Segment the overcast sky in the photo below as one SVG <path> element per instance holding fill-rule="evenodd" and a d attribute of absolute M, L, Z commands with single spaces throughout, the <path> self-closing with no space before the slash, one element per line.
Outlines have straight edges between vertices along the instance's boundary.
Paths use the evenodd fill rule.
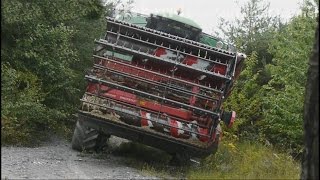
<path fill-rule="evenodd" d="M 145 14 L 148 14 L 156 12 L 168 12 L 175 13 L 181 7 L 183 17 L 184 16 L 190 18 L 197 22 L 203 29 L 203 31 L 208 33 L 212 33 L 214 28 L 216 28 L 219 22 L 219 18 L 221 17 L 227 20 L 231 20 L 240 15 L 240 5 L 246 2 L 246 0 L 134 0 L 133 11 Z M 299 11 L 299 6 L 304 0 L 264 0 L 270 2 L 270 9 L 271 13 L 281 16 L 284 20 L 287 20 Z"/>

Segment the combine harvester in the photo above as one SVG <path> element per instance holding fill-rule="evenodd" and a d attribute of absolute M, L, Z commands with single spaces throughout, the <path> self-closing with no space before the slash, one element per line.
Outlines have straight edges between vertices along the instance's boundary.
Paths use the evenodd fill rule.
<path fill-rule="evenodd" d="M 222 121 L 230 128 L 234 122 L 236 113 L 223 111 L 222 104 L 230 93 L 235 80 L 239 76 L 245 57 L 243 53 L 237 53 L 234 47 L 221 41 L 214 37 L 202 32 L 201 27 L 191 20 L 175 14 L 152 14 L 148 16 L 136 14 L 129 18 L 117 19 L 107 17 L 107 27 L 105 36 L 95 41 L 96 45 L 93 57 L 93 67 L 84 78 L 88 81 L 86 91 L 81 100 L 82 105 L 78 113 L 78 119 L 72 141 L 72 148 L 78 150 L 96 150 L 104 146 L 107 139 L 112 135 L 127 139 L 161 149 L 171 154 L 176 159 L 184 161 L 193 157 L 204 157 L 216 152 L 220 140 L 221 132 L 220 122 Z"/>

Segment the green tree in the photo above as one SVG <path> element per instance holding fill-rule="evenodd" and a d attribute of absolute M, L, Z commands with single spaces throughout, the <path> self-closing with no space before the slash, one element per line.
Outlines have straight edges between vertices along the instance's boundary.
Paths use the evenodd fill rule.
<path fill-rule="evenodd" d="M 306 81 L 307 61 L 309 55 L 311 51 L 316 23 L 316 16 L 315 5 L 309 1 L 304 1 L 300 14 L 292 18 L 287 24 L 283 24 L 277 28 L 261 33 L 263 37 L 265 32 L 267 38 L 264 42 L 268 46 L 263 50 L 268 52 L 272 58 L 270 62 L 261 65 L 263 57 L 259 55 L 261 48 L 256 41 L 260 41 L 259 37 L 250 42 L 256 45 L 257 51 L 252 52 L 245 63 L 245 68 L 236 84 L 231 96 L 225 104 L 226 108 L 236 110 L 239 118 L 238 125 L 238 133 L 244 138 L 267 140 L 273 144 L 294 154 L 301 155 L 303 141 L 302 143 L 303 130 L 302 126 L 304 91 Z M 272 38 L 267 35 L 272 31 Z M 245 39 L 248 37 L 243 34 Z M 241 34 L 238 38 L 241 39 Z M 247 40 L 240 40 L 245 42 Z"/>
<path fill-rule="evenodd" d="M 250 0 L 241 6 L 241 16 L 236 18 L 232 21 L 227 21 L 222 18 L 219 26 L 219 30 L 223 33 L 221 35 L 226 39 L 235 44 L 238 50 L 246 54 L 250 54 L 254 51 L 256 51 L 260 62 L 256 65 L 262 66 L 266 63 L 270 62 L 271 58 L 270 54 L 267 50 L 271 38 L 272 40 L 273 32 L 278 29 L 281 23 L 278 16 L 270 16 L 269 11 L 270 4 L 262 0 Z"/>
<path fill-rule="evenodd" d="M 257 122 L 263 119 L 262 112 L 262 99 L 264 95 L 260 88 L 265 84 L 267 84 L 271 77 L 269 71 L 265 68 L 266 64 L 270 63 L 272 59 L 272 54 L 267 50 L 275 33 L 279 28 L 280 22 L 277 16 L 268 15 L 270 3 L 266 3 L 262 0 L 248 0 L 241 8 L 242 15 L 231 22 L 227 22 L 222 19 L 220 26 L 220 30 L 226 38 L 237 46 L 238 50 L 245 53 L 250 56 L 245 61 L 244 69 L 236 83 L 231 96 L 227 101 L 225 105 L 227 109 L 236 110 L 239 122 L 238 126 L 240 134 L 243 138 L 256 139 L 259 137 L 260 132 L 256 125 Z"/>
<path fill-rule="evenodd" d="M 269 84 L 263 86 L 263 90 L 265 93 L 263 100 L 263 110 L 264 120 L 262 123 L 261 128 L 267 136 L 270 141 L 288 149 L 293 153 L 302 153 L 303 137 L 303 110 L 304 94 L 307 75 L 308 58 L 311 53 L 314 36 L 314 30 L 316 27 L 316 14 L 313 10 L 314 6 L 305 1 L 301 14 L 293 18 L 287 26 L 276 34 L 273 39 L 269 50 L 274 56 L 273 62 L 266 67 L 270 71 L 272 78 L 268 83 Z"/>
<path fill-rule="evenodd" d="M 88 63 L 83 61 L 83 56 L 91 56 L 79 53 L 81 49 L 79 42 L 86 44 L 93 44 L 92 37 L 83 37 L 80 41 L 76 34 L 85 34 L 78 23 L 76 22 L 93 20 L 92 24 L 88 23 L 87 26 L 97 23 L 96 19 L 102 19 L 107 10 L 100 0 L 92 0 L 88 1 L 76 0 L 65 1 L 63 0 L 52 1 L 46 0 L 32 0 L 28 1 L 18 0 L 6 0 L 2 1 L 1 38 L 1 54 L 2 60 L 1 65 L 2 89 L 1 94 L 3 98 L 1 102 L 1 108 L 2 138 L 7 142 L 18 143 L 30 140 L 32 136 L 51 129 L 60 129 L 63 124 L 62 120 L 67 118 L 76 108 L 79 101 L 81 85 L 76 79 L 84 76 L 80 72 L 84 67 L 75 65 Z M 99 20 L 99 25 L 103 24 Z"/>

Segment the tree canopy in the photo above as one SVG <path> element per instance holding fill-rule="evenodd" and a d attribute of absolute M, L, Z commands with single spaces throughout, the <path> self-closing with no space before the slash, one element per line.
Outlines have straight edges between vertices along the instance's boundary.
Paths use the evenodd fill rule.
<path fill-rule="evenodd" d="M 8 142 L 16 143 L 23 142 L 19 137 L 14 137 L 15 132 L 27 141 L 29 137 L 40 132 L 44 132 L 49 129 L 58 128 L 64 124 L 62 120 L 69 117 L 76 108 L 79 101 L 80 93 L 83 88 L 79 80 L 83 78 L 83 69 L 90 61 L 91 51 L 92 47 L 82 53 L 82 48 L 86 49 L 93 44 L 93 39 L 101 34 L 105 25 L 103 21 L 103 17 L 110 9 L 110 3 L 105 5 L 99 0 L 81 1 L 83 0 L 72 0 L 68 1 L 60 0 L 55 1 L 43 0 L 6 0 L 2 2 L 1 37 L 1 69 L 2 98 L 1 101 L 1 121 L 3 130 L 2 139 Z M 82 31 L 82 27 L 86 27 L 87 31 Z M 89 23 L 84 26 L 85 22 Z M 85 45 L 81 44 L 85 41 Z"/>
<path fill-rule="evenodd" d="M 236 24 L 229 23 L 229 27 L 225 30 L 225 35 L 231 37 L 231 41 L 239 45 L 237 46 L 249 55 L 245 67 L 235 88 L 226 104 L 227 109 L 228 108 L 237 110 L 239 117 L 238 133 L 246 139 L 256 139 L 263 142 L 267 141 L 293 154 L 301 155 L 303 147 L 303 112 L 304 92 L 306 81 L 306 75 L 308 64 L 308 58 L 311 52 L 314 36 L 314 30 L 316 26 L 316 16 L 315 5 L 309 1 L 305 1 L 301 8 L 301 13 L 286 23 L 279 22 L 277 17 L 271 17 L 267 14 L 268 6 L 263 4 L 262 0 L 250 0 L 242 9 L 244 18 L 235 20 Z"/>

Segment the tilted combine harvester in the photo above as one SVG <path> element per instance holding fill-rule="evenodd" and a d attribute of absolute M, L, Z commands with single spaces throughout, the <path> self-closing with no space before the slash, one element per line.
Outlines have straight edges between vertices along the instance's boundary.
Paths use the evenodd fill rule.
<path fill-rule="evenodd" d="M 82 104 L 78 114 L 78 120 L 72 142 L 72 147 L 77 150 L 92 149 L 97 149 L 102 147 L 110 135 L 114 135 L 161 149 L 177 157 L 204 157 L 215 152 L 218 146 L 221 134 L 220 122 L 222 121 L 230 128 L 235 120 L 235 112 L 227 112 L 222 109 L 222 103 L 229 95 L 235 80 L 239 75 L 246 55 L 236 52 L 234 47 L 221 41 L 214 37 L 202 32 L 201 28 L 194 21 L 175 14 L 152 14 L 148 16 L 136 14 L 129 18 L 118 19 L 107 17 L 107 31 L 104 37 L 95 41 L 96 45 L 93 57 L 94 63 L 92 68 L 85 77 L 88 82 L 86 91 L 81 100 Z"/>

